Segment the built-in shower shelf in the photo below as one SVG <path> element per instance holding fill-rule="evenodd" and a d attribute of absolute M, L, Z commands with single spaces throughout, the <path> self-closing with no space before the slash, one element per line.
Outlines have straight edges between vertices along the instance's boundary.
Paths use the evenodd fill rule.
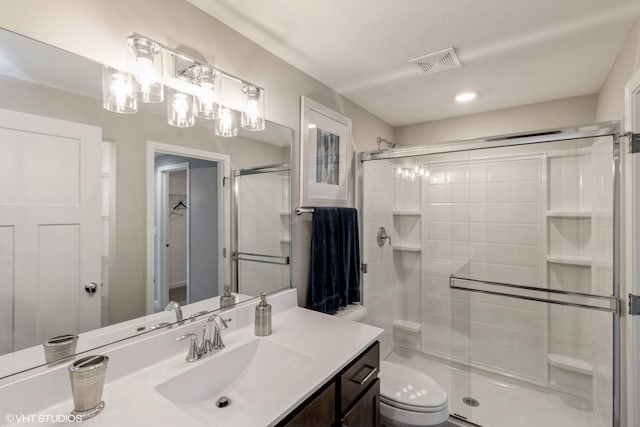
<path fill-rule="evenodd" d="M 421 216 L 421 211 L 417 210 L 395 210 L 391 213 L 395 216 Z"/>
<path fill-rule="evenodd" d="M 568 218 L 590 218 L 593 214 L 589 211 L 582 211 L 556 210 L 551 211 L 547 211 L 546 214 L 547 217 Z"/>
<path fill-rule="evenodd" d="M 289 211 L 280 211 L 280 216 L 291 216 L 291 212 Z"/>
<path fill-rule="evenodd" d="M 590 258 L 578 257 L 562 255 L 561 256 L 557 255 L 547 255 L 547 260 L 549 263 L 569 265 L 586 266 L 591 266 L 592 262 Z"/>
<path fill-rule="evenodd" d="M 280 241 L 281 243 L 285 243 L 290 244 L 291 243 L 291 239 L 286 237 L 282 237 L 281 239 L 280 237 Z"/>
<path fill-rule="evenodd" d="M 401 244 L 399 245 L 393 245 L 392 248 L 394 251 L 415 252 L 421 252 L 421 247 L 418 245 Z"/>

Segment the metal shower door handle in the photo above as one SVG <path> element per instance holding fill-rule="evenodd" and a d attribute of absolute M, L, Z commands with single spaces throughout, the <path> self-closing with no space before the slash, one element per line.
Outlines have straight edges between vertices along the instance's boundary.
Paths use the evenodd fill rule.
<path fill-rule="evenodd" d="M 93 282 L 89 282 L 84 285 L 84 289 L 86 293 L 91 294 L 95 294 L 97 291 L 98 287 L 97 283 Z"/>

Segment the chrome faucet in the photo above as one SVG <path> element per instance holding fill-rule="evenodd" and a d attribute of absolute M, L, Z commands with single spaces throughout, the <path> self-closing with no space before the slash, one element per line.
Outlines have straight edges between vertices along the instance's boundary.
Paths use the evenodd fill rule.
<path fill-rule="evenodd" d="M 183 318 L 182 309 L 180 306 L 180 304 L 174 301 L 170 301 L 164 309 L 166 311 L 171 311 L 171 310 L 175 311 L 176 317 L 176 321 L 180 324 L 184 323 L 183 322 Z"/>
<path fill-rule="evenodd" d="M 188 362 L 194 362 L 217 352 L 225 348 L 225 346 L 222 340 L 221 330 L 228 327 L 227 322 L 218 315 L 214 314 L 208 318 L 202 329 L 202 339 L 200 343 L 198 341 L 198 334 L 194 333 L 189 333 L 176 338 L 176 341 L 182 341 L 190 337 L 189 349 L 185 360 Z M 212 326 L 214 330 L 212 334 Z"/>

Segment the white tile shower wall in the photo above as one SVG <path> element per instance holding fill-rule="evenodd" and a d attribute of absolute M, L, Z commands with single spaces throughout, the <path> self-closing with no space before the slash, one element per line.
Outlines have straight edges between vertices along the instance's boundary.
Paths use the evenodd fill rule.
<path fill-rule="evenodd" d="M 381 340 L 381 353 L 383 357 L 391 351 L 393 345 L 392 338 L 392 324 L 393 320 L 406 318 L 406 289 L 394 278 L 394 257 L 391 245 L 385 244 L 381 249 L 376 242 L 377 229 L 382 225 L 386 229 L 394 244 L 397 236 L 393 234 L 393 219 L 392 215 L 394 195 L 393 165 L 386 161 L 364 162 L 363 213 L 363 237 L 362 262 L 367 263 L 367 273 L 363 275 L 363 303 L 367 309 L 367 323 L 383 328 L 385 332 Z"/>
<path fill-rule="evenodd" d="M 280 176 L 269 173 L 255 175 L 250 175 L 239 177 L 239 200 L 238 219 L 240 226 L 238 240 L 238 247 L 244 252 L 276 255 L 281 253 L 280 235 L 281 225 L 281 205 L 280 198 L 282 181 Z M 261 292 L 267 292 L 283 288 L 284 276 L 282 272 L 283 267 L 272 264 L 244 261 L 239 261 L 239 292 L 249 295 L 257 295 Z"/>
<path fill-rule="evenodd" d="M 546 321 L 543 307 L 533 302 L 450 290 L 448 278 L 451 273 L 475 279 L 535 286 L 542 286 L 541 243 L 542 219 L 541 158 L 510 158 L 474 160 L 468 153 L 464 160 L 459 153 L 456 159 L 427 165 L 430 174 L 422 180 L 423 255 L 422 259 L 423 281 L 422 296 L 423 352 L 469 362 L 473 365 L 508 374 L 546 386 Z"/>

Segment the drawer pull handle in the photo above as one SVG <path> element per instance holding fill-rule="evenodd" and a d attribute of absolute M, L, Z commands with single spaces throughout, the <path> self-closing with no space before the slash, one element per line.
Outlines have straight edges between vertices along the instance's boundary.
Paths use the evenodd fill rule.
<path fill-rule="evenodd" d="M 363 379 L 359 381 L 353 377 L 349 378 L 349 380 L 356 383 L 360 386 L 362 386 L 366 383 L 378 372 L 378 368 L 373 366 L 368 365 L 364 365 L 358 373 L 359 374 L 365 369 L 369 369 L 370 371 Z M 360 376 L 356 374 L 355 377 L 356 377 Z"/>

